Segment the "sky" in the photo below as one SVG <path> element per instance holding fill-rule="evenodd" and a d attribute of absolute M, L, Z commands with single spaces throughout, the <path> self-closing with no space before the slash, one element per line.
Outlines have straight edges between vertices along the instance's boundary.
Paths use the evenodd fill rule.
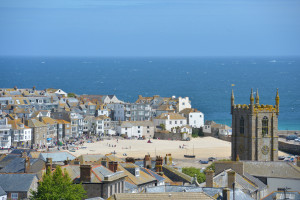
<path fill-rule="evenodd" d="M 0 56 L 291 56 L 300 56 L 300 1 L 296 0 L 225 0 L 121 0 L 25 0 L 0 0 Z"/>

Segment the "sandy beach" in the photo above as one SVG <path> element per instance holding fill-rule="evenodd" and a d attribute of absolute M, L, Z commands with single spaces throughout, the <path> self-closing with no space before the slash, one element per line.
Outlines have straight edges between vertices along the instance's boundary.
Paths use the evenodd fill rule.
<path fill-rule="evenodd" d="M 211 137 L 204 137 L 202 138 L 194 138 L 190 141 L 179 141 L 157 140 L 151 139 L 152 143 L 147 143 L 147 140 L 118 140 L 114 139 L 110 140 L 106 140 L 93 143 L 85 143 L 83 146 L 88 148 L 85 149 L 80 149 L 75 152 L 71 152 L 73 155 L 78 156 L 82 154 L 106 154 L 111 153 L 115 151 L 117 157 L 123 158 L 127 157 L 142 158 L 148 153 L 153 158 L 158 155 L 163 156 L 167 154 L 171 153 L 175 163 L 181 166 L 195 166 L 199 167 L 203 166 L 199 162 L 199 160 L 206 160 L 210 157 L 215 157 L 218 159 L 229 159 L 231 154 L 231 143 L 229 142 L 218 139 Z M 184 157 L 185 154 L 193 154 L 197 157 L 195 159 L 185 158 Z M 279 155 L 285 155 L 285 154 L 279 151 Z M 184 148 L 179 148 L 179 146 L 183 146 L 184 144 Z M 126 153 L 126 156 L 122 155 Z"/>

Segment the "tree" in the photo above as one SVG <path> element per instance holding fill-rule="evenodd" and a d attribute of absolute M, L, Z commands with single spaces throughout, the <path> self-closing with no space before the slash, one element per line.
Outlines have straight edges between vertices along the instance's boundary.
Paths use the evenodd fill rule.
<path fill-rule="evenodd" d="M 161 130 L 166 130 L 165 125 L 166 124 L 160 124 L 160 127 L 163 129 Z"/>
<path fill-rule="evenodd" d="M 67 93 L 68 97 L 75 97 L 77 96 L 73 93 L 68 93 L 68 95 Z"/>
<path fill-rule="evenodd" d="M 189 167 L 185 168 L 182 168 L 182 172 L 185 174 L 190 175 L 188 176 L 194 177 L 196 173 L 197 179 L 197 181 L 200 183 L 205 182 L 206 178 L 205 179 L 205 174 L 201 172 L 200 173 L 200 169 L 193 167 Z"/>
<path fill-rule="evenodd" d="M 86 192 L 81 184 L 73 184 L 73 183 L 66 170 L 65 169 L 63 174 L 61 167 L 57 166 L 55 171 L 52 173 L 50 169 L 43 175 L 42 183 L 40 181 L 37 191 L 31 191 L 32 195 L 30 199 L 33 200 L 54 200 L 58 199 L 71 200 L 80 200 L 86 197 Z"/>

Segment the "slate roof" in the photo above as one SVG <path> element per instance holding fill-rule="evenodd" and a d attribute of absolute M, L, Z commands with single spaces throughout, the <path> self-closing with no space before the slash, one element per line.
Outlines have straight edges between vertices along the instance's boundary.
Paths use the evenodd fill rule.
<path fill-rule="evenodd" d="M 91 183 L 101 183 L 105 178 L 106 177 L 110 176 L 108 177 L 116 178 L 125 177 L 125 174 L 121 171 L 115 172 L 115 173 L 111 171 L 105 167 L 101 165 L 94 165 L 96 166 L 92 166 Z M 62 169 L 66 169 L 71 179 L 75 181 L 76 182 L 80 182 L 80 165 L 65 165 L 67 166 L 62 166 Z"/>
<path fill-rule="evenodd" d="M 175 174 L 183 179 L 184 179 L 188 182 L 191 183 L 193 178 L 177 170 L 170 166 L 164 165 L 163 166 L 163 171 L 166 169 L 170 172 Z M 172 177 L 168 176 L 168 179 L 169 177 L 172 181 Z"/>
<path fill-rule="evenodd" d="M 157 181 L 157 182 L 161 182 L 165 180 L 165 178 L 152 171 L 149 169 L 143 168 L 141 168 L 139 169 L 146 173 L 154 177 Z"/>
<path fill-rule="evenodd" d="M 289 163 L 280 161 L 274 161 L 270 162 L 266 161 L 244 161 L 244 171 L 253 176 L 260 177 L 270 177 L 283 178 L 300 179 L 300 171 L 298 167 L 294 166 Z"/>
<path fill-rule="evenodd" d="M 39 121 L 35 119 L 29 119 L 28 122 L 28 126 L 31 127 L 46 127 L 47 125 L 42 122 Z"/>
<path fill-rule="evenodd" d="M 79 161 L 81 165 L 82 164 L 88 164 L 92 162 L 94 163 L 98 161 L 100 162 L 99 160 L 104 157 L 105 157 L 104 155 L 100 154 L 85 154 L 81 155 L 73 160 L 72 159 L 72 163 L 74 163 L 74 161 Z"/>
<path fill-rule="evenodd" d="M 125 191 L 130 191 L 134 190 L 138 188 L 135 184 L 129 183 L 128 181 L 124 181 L 125 185 Z"/>
<path fill-rule="evenodd" d="M 277 191 L 273 192 L 261 200 L 268 200 L 281 199 L 285 199 L 284 193 L 281 191 Z M 300 198 L 300 192 L 289 191 L 287 192 L 286 193 L 286 199 L 290 199 L 293 200 L 291 199 L 299 200 Z"/>
<path fill-rule="evenodd" d="M 130 171 L 127 170 L 131 168 L 126 168 L 122 166 L 125 163 L 119 163 L 118 167 L 118 171 L 122 171 L 127 175 L 126 180 L 127 181 L 131 183 L 136 185 L 140 185 L 151 182 L 156 181 L 156 179 L 155 178 L 140 170 L 140 172 L 139 176 L 137 176 L 133 175 Z M 127 165 L 124 166 L 128 166 L 128 163 Z"/>
<path fill-rule="evenodd" d="M 186 199 L 193 200 L 202 200 L 206 199 L 210 200 L 213 199 L 213 198 L 201 192 L 197 192 L 199 193 L 123 193 L 115 194 L 108 199 L 115 200 L 141 200 L 139 199 L 147 200 L 154 200 L 152 199 L 159 200 L 163 200 L 170 199 L 170 196 L 172 199 L 181 200 L 188 200 Z"/>
<path fill-rule="evenodd" d="M 0 170 L 0 173 L 23 173 L 25 169 L 25 158 L 20 157 L 16 157 L 12 160 Z M 30 159 L 30 164 L 31 166 L 35 164 L 33 163 L 35 163 L 40 159 Z"/>
<path fill-rule="evenodd" d="M 0 197 L 6 195 L 7 195 L 7 194 L 0 185 Z"/>
<path fill-rule="evenodd" d="M 177 113 L 162 113 L 162 114 L 156 117 L 155 119 L 168 119 L 168 115 L 169 115 L 169 119 L 172 120 L 178 120 L 183 119 L 181 120 L 187 119 L 181 115 Z"/>
<path fill-rule="evenodd" d="M 0 174 L 0 185 L 3 189 L 4 191 L 9 192 L 28 192 L 30 186 L 36 177 L 36 174 Z"/>
<path fill-rule="evenodd" d="M 42 153 L 40 154 L 40 158 L 45 161 L 46 161 L 46 158 L 52 158 L 52 162 L 62 162 L 66 160 L 72 160 L 76 158 L 76 157 L 68 152 L 50 152 L 48 153 Z"/>
<path fill-rule="evenodd" d="M 240 175 L 241 174 L 236 173 L 235 176 L 236 176 L 236 180 L 235 182 L 236 184 L 236 188 L 244 189 L 249 191 L 252 193 L 258 190 L 259 188 L 256 184 L 249 179 L 247 181 L 247 178 Z M 234 170 L 228 169 L 220 173 L 213 178 L 214 186 L 215 187 L 228 187 L 228 176 L 227 172 L 229 171 L 233 171 Z M 206 182 L 200 184 L 200 187 L 204 187 L 206 186 Z M 267 186 L 263 187 L 262 184 L 264 183 L 260 183 L 263 189 Z M 260 180 L 256 180 L 257 183 Z"/>

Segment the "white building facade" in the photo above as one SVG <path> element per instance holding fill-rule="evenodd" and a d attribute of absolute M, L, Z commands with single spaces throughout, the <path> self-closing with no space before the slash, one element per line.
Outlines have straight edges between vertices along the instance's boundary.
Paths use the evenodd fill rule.
<path fill-rule="evenodd" d="M 177 113 L 162 113 L 160 116 L 156 117 L 153 121 L 155 126 L 160 126 L 162 124 L 164 125 L 166 130 L 171 131 L 172 131 L 172 128 L 181 127 L 187 125 L 187 119 L 181 115 Z"/>

